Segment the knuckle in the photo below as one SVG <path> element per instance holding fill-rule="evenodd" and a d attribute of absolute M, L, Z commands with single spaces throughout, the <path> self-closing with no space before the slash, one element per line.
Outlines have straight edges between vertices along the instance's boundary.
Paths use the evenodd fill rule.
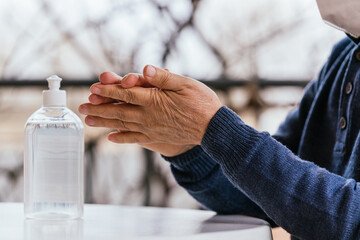
<path fill-rule="evenodd" d="M 157 91 L 159 91 L 155 88 L 151 88 L 153 89 L 150 89 L 149 94 L 149 98 L 153 101 L 149 101 L 151 102 L 147 105 L 151 105 L 155 102 L 152 100 L 155 100 L 157 95 Z"/>
<path fill-rule="evenodd" d="M 108 85 L 107 85 L 102 88 L 102 94 L 105 98 L 106 97 L 114 99 L 118 99 L 119 93 L 119 91 L 118 86 Z"/>
<path fill-rule="evenodd" d="M 112 86 L 108 88 L 108 95 L 117 99 L 118 99 L 118 98 L 120 94 L 119 95 L 119 90 L 117 86 Z"/>
<path fill-rule="evenodd" d="M 150 96 L 148 97 L 152 100 L 147 104 L 149 105 L 153 105 L 157 107 L 161 106 L 162 104 L 162 99 L 160 95 L 162 91 L 163 90 L 159 89 L 153 88 L 149 93 Z"/>
<path fill-rule="evenodd" d="M 123 97 L 126 102 L 131 102 L 129 103 L 133 102 L 134 98 L 134 95 L 132 91 L 128 89 L 123 89 Z"/>
<path fill-rule="evenodd" d="M 122 120 L 123 118 L 124 120 L 124 115 L 123 111 L 119 110 L 115 111 L 114 115 L 116 119 Z"/>
<path fill-rule="evenodd" d="M 123 121 L 119 121 L 120 128 L 123 130 L 128 131 L 129 129 L 129 128 L 125 122 Z"/>
<path fill-rule="evenodd" d="M 164 70 L 163 74 L 160 75 L 159 84 L 160 88 L 163 88 L 165 85 L 166 87 L 166 85 L 171 78 L 171 74 L 169 72 L 165 71 Z"/>

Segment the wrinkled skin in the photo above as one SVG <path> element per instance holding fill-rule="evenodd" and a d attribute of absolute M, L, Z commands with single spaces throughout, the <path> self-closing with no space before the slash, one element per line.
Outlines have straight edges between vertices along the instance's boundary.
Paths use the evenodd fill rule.
<path fill-rule="evenodd" d="M 90 87 L 91 94 L 89 98 L 90 103 L 82 104 L 79 108 L 80 113 L 88 115 L 85 120 L 87 125 L 95 127 L 104 127 L 118 130 L 109 134 L 108 139 L 116 143 L 137 143 L 151 150 L 159 152 L 167 156 L 174 156 L 182 153 L 200 144 L 209 122 L 222 105 L 214 92 L 203 84 L 192 79 L 171 73 L 165 70 L 148 65 L 144 69 L 143 74 L 128 74 L 123 79 L 115 74 L 107 72 L 100 75 L 100 82 Z"/>

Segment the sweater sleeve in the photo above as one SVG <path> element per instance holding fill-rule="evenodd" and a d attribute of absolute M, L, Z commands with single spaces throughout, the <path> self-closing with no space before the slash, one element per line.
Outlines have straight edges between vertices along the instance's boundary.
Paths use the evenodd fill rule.
<path fill-rule="evenodd" d="M 196 146 L 196 147 L 181 155 L 174 157 L 163 157 L 171 163 L 171 169 L 174 176 L 179 185 L 185 188 L 187 192 L 206 208 L 221 214 L 241 214 L 261 218 L 266 220 L 272 223 L 272 222 L 263 211 L 240 190 L 235 187 L 225 176 L 219 164 L 214 161 L 209 155 L 204 152 L 201 146 Z"/>
<path fill-rule="evenodd" d="M 273 224 L 272 220 L 251 200 L 247 196 L 247 195 L 233 185 L 224 174 L 219 164 L 212 159 L 207 153 L 206 154 L 200 145 L 185 153 L 175 157 L 167 157 L 163 156 L 163 158 L 171 163 L 171 169 L 174 176 L 179 185 L 185 188 L 187 192 L 206 208 L 224 214 L 241 214 L 261 218 L 266 220 Z M 295 152 L 298 146 L 300 137 L 300 131 L 304 123 L 301 119 L 305 119 L 315 95 L 318 86 L 318 82 L 313 82 L 309 84 L 300 104 L 294 111 L 290 113 L 277 132 L 274 137 Z"/>
<path fill-rule="evenodd" d="M 175 157 L 167 157 L 163 156 L 163 158 L 171 163 L 171 169 L 174 176 L 179 185 L 185 188 L 187 192 L 206 208 L 224 214 L 241 214 L 261 218 L 271 222 L 267 215 L 252 201 L 240 190 L 234 187 L 224 174 L 219 164 L 214 161 L 207 153 L 206 154 L 200 145 L 185 153 Z M 300 105 L 291 113 L 288 116 L 277 132 L 275 138 L 292 149 L 292 151 L 296 151 L 300 137 L 299 129 L 302 129 L 304 122 L 299 119 L 305 118 L 314 97 L 318 84 L 316 81 L 309 84 Z"/>
<path fill-rule="evenodd" d="M 262 208 L 267 215 L 279 225 L 295 236 L 305 239 L 358 239 L 358 235 L 360 219 L 360 190 L 357 182 L 352 179 L 347 179 L 329 172 L 325 169 L 319 167 L 313 163 L 300 159 L 295 155 L 289 149 L 265 132 L 259 132 L 243 123 L 239 116 L 226 107 L 222 107 L 211 120 L 201 145 L 207 154 L 219 164 L 225 175 L 237 188 L 246 193 L 249 198 Z"/>

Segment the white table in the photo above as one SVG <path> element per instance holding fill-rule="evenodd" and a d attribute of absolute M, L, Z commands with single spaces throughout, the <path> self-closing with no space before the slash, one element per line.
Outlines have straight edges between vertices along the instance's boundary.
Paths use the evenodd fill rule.
<path fill-rule="evenodd" d="M 221 216 L 209 211 L 165 208 L 117 206 L 111 205 L 85 205 L 84 212 L 84 218 L 80 220 L 60 221 L 50 221 L 28 220 L 24 219 L 22 203 L 0 203 L 0 239 L 9 240 L 15 239 L 34 240 L 116 240 L 124 239 L 141 240 L 169 240 L 175 239 L 180 240 L 214 240 L 223 239 L 230 240 L 234 239 L 239 240 L 272 240 L 271 229 L 267 222 L 254 218 L 234 215 L 232 216 Z"/>

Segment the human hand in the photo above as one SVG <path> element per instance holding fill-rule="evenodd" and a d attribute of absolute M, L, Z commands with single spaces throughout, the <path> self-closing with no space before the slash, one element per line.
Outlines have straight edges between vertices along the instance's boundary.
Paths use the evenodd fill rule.
<path fill-rule="evenodd" d="M 155 88 L 147 88 L 139 87 L 125 88 L 117 84 L 106 85 L 102 84 L 93 85 L 90 89 L 92 93 L 107 99 L 114 99 L 117 101 L 122 101 L 127 103 L 108 103 L 99 105 L 87 104 L 80 105 L 79 111 L 84 114 L 89 115 L 87 118 L 90 125 L 104 126 L 110 128 L 119 129 L 119 132 L 109 134 L 109 140 L 119 143 L 138 143 L 142 144 L 159 143 L 164 143 L 176 145 L 199 145 L 205 132 L 210 120 L 222 105 L 214 92 L 203 84 L 189 78 L 170 73 L 164 70 L 147 65 L 144 69 L 144 78 L 147 83 Z"/>
<path fill-rule="evenodd" d="M 93 85 L 94 86 L 101 84 L 105 85 L 114 84 L 120 84 L 124 88 L 129 88 L 137 86 L 146 87 L 154 87 L 149 84 L 141 74 L 128 74 L 123 78 L 114 73 L 110 72 L 105 72 L 99 75 L 99 80 L 100 82 Z M 197 145 L 177 145 L 166 143 L 151 143 L 149 144 L 138 144 L 143 147 L 152 151 L 158 152 L 166 156 L 170 157 L 178 155 L 183 153 L 191 149 Z M 92 94 L 88 97 L 91 104 L 98 105 L 108 103 L 119 103 L 119 100 L 114 99 L 100 96 L 101 95 Z M 95 127 L 107 127 L 106 125 L 100 124 L 106 120 L 91 122 L 91 117 L 85 117 L 85 123 L 90 126 Z M 164 70 L 168 71 L 167 69 Z"/>

